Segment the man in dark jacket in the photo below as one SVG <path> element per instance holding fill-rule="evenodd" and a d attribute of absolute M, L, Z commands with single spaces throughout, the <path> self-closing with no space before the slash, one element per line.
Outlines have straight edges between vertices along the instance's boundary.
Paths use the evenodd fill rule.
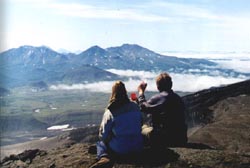
<path fill-rule="evenodd" d="M 149 137 L 150 144 L 152 147 L 173 146 L 184 146 L 187 142 L 187 127 L 185 121 L 184 104 L 180 96 L 177 95 L 172 89 L 172 80 L 168 73 L 161 73 L 156 79 L 156 84 L 158 89 L 160 93 L 156 94 L 147 101 L 146 101 L 144 93 L 147 86 L 147 84 L 143 82 L 138 86 L 139 97 L 138 98 L 139 104 L 141 108 L 141 111 L 147 114 L 152 114 L 152 122 L 153 130 L 150 132 Z"/>

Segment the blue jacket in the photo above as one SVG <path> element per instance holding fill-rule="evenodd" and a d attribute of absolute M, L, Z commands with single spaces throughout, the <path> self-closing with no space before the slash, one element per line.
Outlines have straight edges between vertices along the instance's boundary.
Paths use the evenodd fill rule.
<path fill-rule="evenodd" d="M 142 150 L 143 148 L 143 138 L 141 133 L 142 117 L 139 107 L 136 103 L 132 102 L 129 101 L 129 102 L 125 104 L 121 107 L 111 111 L 108 109 L 105 110 L 101 124 L 99 132 L 99 136 L 101 140 L 105 142 L 113 151 L 119 154 L 127 154 L 131 152 L 138 152 Z"/>

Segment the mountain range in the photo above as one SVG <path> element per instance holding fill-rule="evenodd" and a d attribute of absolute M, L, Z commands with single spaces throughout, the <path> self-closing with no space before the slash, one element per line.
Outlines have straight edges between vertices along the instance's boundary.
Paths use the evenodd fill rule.
<path fill-rule="evenodd" d="M 133 44 L 125 44 L 118 47 L 112 47 L 104 49 L 98 46 L 94 46 L 78 54 L 69 53 L 63 54 L 57 52 L 45 46 L 38 47 L 28 46 L 22 46 L 18 48 L 14 48 L 4 52 L 0 53 L 0 78 L 1 76 L 0 86 L 7 88 L 26 85 L 43 80 L 46 83 L 51 84 L 64 83 L 68 84 L 79 83 L 86 83 L 107 80 L 125 80 L 128 78 L 106 71 L 108 69 L 115 69 L 126 70 L 128 69 L 140 71 L 167 71 L 173 73 L 185 73 L 213 75 L 215 71 L 217 75 L 236 77 L 240 75 L 245 75 L 250 76 L 249 74 L 240 73 L 230 69 L 219 69 L 216 63 L 203 59 L 183 58 L 161 55 L 141 46 Z"/>

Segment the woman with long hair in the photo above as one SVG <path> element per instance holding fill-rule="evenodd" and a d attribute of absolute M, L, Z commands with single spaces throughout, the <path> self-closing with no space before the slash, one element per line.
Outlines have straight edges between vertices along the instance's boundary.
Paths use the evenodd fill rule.
<path fill-rule="evenodd" d="M 116 81 L 113 85 L 112 89 L 112 93 L 107 107 L 105 110 L 100 127 L 99 133 L 100 141 L 97 142 L 97 158 L 99 161 L 95 163 L 92 167 L 97 167 L 104 164 L 110 162 L 110 155 L 124 155 L 132 153 L 140 152 L 143 148 L 143 138 L 141 133 L 142 119 L 142 113 L 141 113 L 138 105 L 134 102 L 129 100 L 127 93 L 124 83 L 120 81 Z"/>

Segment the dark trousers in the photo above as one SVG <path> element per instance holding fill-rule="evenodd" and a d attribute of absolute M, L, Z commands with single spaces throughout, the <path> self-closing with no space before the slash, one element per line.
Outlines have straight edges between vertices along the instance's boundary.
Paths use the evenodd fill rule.
<path fill-rule="evenodd" d="M 142 128 L 142 134 L 144 135 L 145 143 L 153 148 L 161 148 L 168 147 L 183 146 L 187 143 L 187 139 L 186 132 L 181 132 L 168 134 L 163 131 L 153 129 L 151 126 L 144 125 Z"/>

